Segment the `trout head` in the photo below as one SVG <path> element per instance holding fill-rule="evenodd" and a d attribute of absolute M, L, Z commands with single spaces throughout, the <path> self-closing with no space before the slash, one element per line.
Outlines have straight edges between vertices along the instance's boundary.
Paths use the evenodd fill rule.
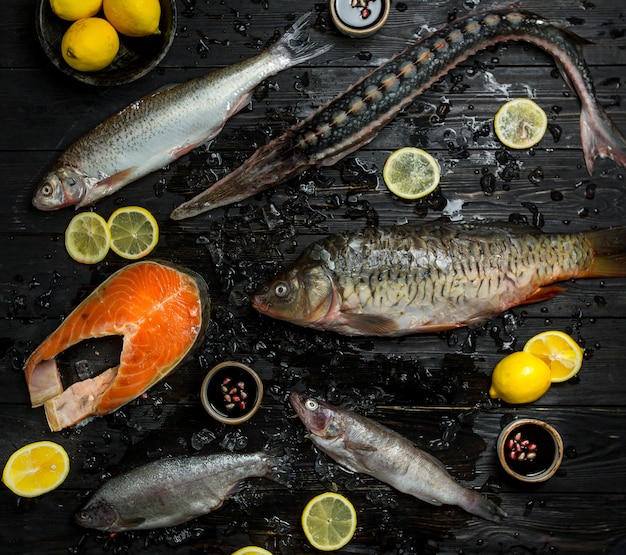
<path fill-rule="evenodd" d="M 289 399 L 292 406 L 302 422 L 315 438 L 332 442 L 339 438 L 344 432 L 340 414 L 337 408 L 321 400 L 315 399 L 303 393 L 292 392 Z"/>
<path fill-rule="evenodd" d="M 45 211 L 50 211 L 74 205 L 79 205 L 86 194 L 91 183 L 98 180 L 89 177 L 83 173 L 72 167 L 67 165 L 57 165 L 45 176 L 37 188 L 33 196 L 32 203 L 35 208 Z"/>
<path fill-rule="evenodd" d="M 113 525 L 118 521 L 118 515 L 114 508 L 104 501 L 94 501 L 92 500 L 82 509 L 75 514 L 75 519 L 76 523 L 84 527 L 102 530 L 110 530 Z"/>
<path fill-rule="evenodd" d="M 273 280 L 254 294 L 251 300 L 253 307 L 260 312 L 274 318 L 287 321 L 302 326 L 314 326 L 321 320 L 328 316 L 335 304 L 337 295 L 331 279 L 322 266 L 315 264 L 308 264 L 304 265 L 296 264 L 294 267 L 280 274 Z"/>

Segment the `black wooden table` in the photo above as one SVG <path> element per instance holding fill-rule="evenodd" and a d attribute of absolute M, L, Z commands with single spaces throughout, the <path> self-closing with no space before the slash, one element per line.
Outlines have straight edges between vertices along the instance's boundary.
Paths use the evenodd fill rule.
<path fill-rule="evenodd" d="M 0 553 L 229 553 L 246 544 L 263 545 L 278 555 L 311 552 L 300 528 L 300 513 L 309 497 L 331 488 L 349 496 L 358 511 L 358 530 L 344 553 L 623 553 L 626 548 L 626 379 L 624 371 L 626 324 L 626 279 L 572 281 L 557 299 L 515 309 L 477 328 L 396 339 L 352 339 L 302 329 L 258 315 L 245 296 L 280 267 L 293 261 L 306 244 L 329 233 L 363 226 L 438 219 L 526 220 L 549 230 L 580 230 L 626 224 L 625 170 L 609 160 L 598 161 L 593 177 L 586 174 L 580 144 L 578 101 L 558 74 L 551 57 L 525 44 L 507 44 L 472 57 L 421 96 L 369 145 L 335 166 L 297 178 L 251 200 L 186 221 L 170 222 L 167 214 L 204 183 L 236 167 L 261 144 L 313 110 L 419 36 L 474 7 L 487 10 L 498 2 L 393 2 L 389 21 L 378 34 L 358 41 L 339 35 L 330 22 L 325 2 L 179 0 L 178 36 L 160 68 L 130 85 L 99 89 L 72 82 L 51 66 L 37 42 L 34 1 L 9 0 L 2 3 L 0 65 L 0 160 L 3 200 L 0 204 L 0 397 L 2 465 L 14 449 L 33 441 L 51 438 L 66 447 L 71 459 L 71 474 L 60 488 L 35 500 L 20 499 L 0 486 Z M 202 347 L 174 373 L 140 399 L 111 415 L 60 433 L 49 432 L 42 409 L 31 409 L 22 368 L 24 360 L 88 293 L 126 262 L 112 253 L 95 267 L 74 263 L 66 253 L 62 237 L 73 210 L 42 213 L 29 203 L 35 184 L 66 146 L 111 114 L 150 91 L 250 57 L 306 9 L 318 12 L 314 33 L 335 45 L 328 54 L 268 80 L 258 88 L 251 106 L 232 119 L 214 142 L 97 204 L 96 211 L 106 217 L 119 205 L 141 205 L 153 212 L 161 227 L 161 241 L 151 257 L 173 261 L 200 272 L 211 286 L 212 323 Z M 265 480 L 253 480 L 217 512 L 171 530 L 110 535 L 80 528 L 72 515 L 106 477 L 161 456 L 239 449 L 250 451 L 277 444 L 290 448 L 296 462 L 297 482 L 290 490 Z M 459 482 L 498 497 L 511 518 L 499 526 L 473 517 L 454 507 L 435 508 L 395 491 L 376 480 L 347 473 L 313 449 L 285 399 L 293 387 L 307 388 L 338 403 L 346 402 L 400 432 L 441 459 Z M 527 0 L 521 5 L 567 26 L 593 43 L 585 49 L 600 99 L 622 132 L 626 132 L 623 88 L 626 84 L 626 6 L 623 1 Z M 526 406 L 507 406 L 487 399 L 491 370 L 500 358 L 546 328 L 567 331 L 586 348 L 585 365 L 573 381 L 554 385 L 541 400 Z M 565 459 L 556 477 L 534 488 L 506 479 L 493 450 L 500 427 L 513 416 L 537 416 L 555 425 L 565 439 Z M 260 372 L 268 391 L 258 414 L 241 427 L 225 429 L 205 415 L 197 396 L 204 373 L 215 363 L 228 359 L 248 362 Z M 411 144 L 431 151 L 442 165 L 441 193 L 419 203 L 402 202 L 388 194 L 379 174 L 389 152 Z M 505 99 L 531 95 L 547 111 L 558 141 L 549 133 L 533 151 L 506 152 L 491 133 L 479 133 Z M 94 359 L 105 346 L 90 344 L 85 355 Z M 530 177 L 539 167 L 545 177 L 537 184 Z"/>

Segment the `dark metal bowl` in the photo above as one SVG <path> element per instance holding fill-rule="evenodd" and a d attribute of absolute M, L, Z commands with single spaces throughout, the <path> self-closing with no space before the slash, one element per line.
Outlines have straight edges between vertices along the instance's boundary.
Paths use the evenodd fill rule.
<path fill-rule="evenodd" d="M 62 37 L 72 22 L 64 21 L 53 13 L 49 0 L 37 0 L 36 26 L 39 40 L 44 51 L 53 64 L 63 73 L 83 83 L 100 86 L 110 86 L 128 83 L 140 78 L 156 67 L 166 55 L 175 37 L 177 16 L 175 0 L 161 0 L 160 34 L 146 37 L 128 37 L 120 34 L 120 47 L 117 56 L 109 66 L 101 70 L 93 72 L 80 72 L 69 66 L 62 57 L 61 46 Z"/>

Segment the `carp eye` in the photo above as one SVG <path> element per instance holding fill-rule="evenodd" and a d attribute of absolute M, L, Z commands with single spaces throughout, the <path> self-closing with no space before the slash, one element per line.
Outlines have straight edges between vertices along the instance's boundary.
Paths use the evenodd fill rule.
<path fill-rule="evenodd" d="M 282 298 L 286 297 L 289 293 L 289 287 L 287 283 L 285 282 L 278 282 L 274 288 L 274 293 L 278 298 Z"/>
<path fill-rule="evenodd" d="M 42 194 L 47 197 L 52 195 L 54 190 L 54 189 L 51 184 L 46 184 L 42 186 L 41 191 Z"/>
<path fill-rule="evenodd" d="M 312 399 L 308 399 L 305 403 L 306 408 L 312 411 L 316 410 L 319 406 L 318 402 L 316 400 Z"/>

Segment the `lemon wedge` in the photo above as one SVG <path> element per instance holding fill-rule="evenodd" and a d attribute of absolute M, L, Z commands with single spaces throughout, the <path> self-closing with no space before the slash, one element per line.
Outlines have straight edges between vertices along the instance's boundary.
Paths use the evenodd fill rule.
<path fill-rule="evenodd" d="M 577 374 L 582 366 L 583 360 L 583 350 L 575 341 L 572 337 L 565 333 L 557 330 L 550 330 L 538 334 L 528 340 L 522 350 L 540 358 L 549 366 L 551 373 L 551 379 L 552 383 L 563 382 L 570 379 Z"/>
<path fill-rule="evenodd" d="M 437 187 L 440 181 L 440 166 L 433 156 L 421 149 L 413 147 L 404 147 L 393 152 L 387 159 L 383 168 L 383 180 L 390 191 L 398 197 L 409 200 L 419 199 L 433 192 Z"/>
<path fill-rule="evenodd" d="M 271 552 L 263 548 L 255 546 L 247 546 L 242 548 L 241 548 L 236 551 L 231 554 L 233 555 L 272 555 Z"/>
<path fill-rule="evenodd" d="M 151 213 L 143 207 L 135 206 L 118 208 L 110 217 L 108 221 L 111 237 L 111 249 L 120 256 L 127 259 L 138 259 L 147 255 L 156 247 L 159 237 L 159 230 L 157 222 Z"/>
<path fill-rule="evenodd" d="M 538 144 L 546 133 L 548 121 L 546 113 L 536 102 L 526 98 L 516 98 L 502 105 L 496 114 L 494 120 L 494 129 L 497 137 L 505 146 L 515 149 L 526 149 Z"/>
<path fill-rule="evenodd" d="M 301 521 L 304 532 L 311 545 L 320 551 L 332 551 L 340 549 L 351 540 L 356 530 L 357 518 L 356 512 L 351 502 L 342 495 L 331 492 L 325 492 L 311 499 L 306 506 L 302 514 Z"/>
<path fill-rule="evenodd" d="M 109 250 L 111 242 L 111 237 L 107 223 L 101 216 L 94 212 L 82 212 L 73 217 L 65 231 L 65 244 L 68 254 L 75 260 L 82 263 L 90 264 L 99 262 L 104 259 Z"/>
<path fill-rule="evenodd" d="M 35 497 L 51 491 L 59 486 L 66 478 L 69 472 L 70 464 L 68 455 L 64 448 L 58 444 L 50 441 L 39 441 L 24 446 L 13 453 L 9 458 L 3 470 L 2 481 L 11 491 L 22 497 Z"/>

